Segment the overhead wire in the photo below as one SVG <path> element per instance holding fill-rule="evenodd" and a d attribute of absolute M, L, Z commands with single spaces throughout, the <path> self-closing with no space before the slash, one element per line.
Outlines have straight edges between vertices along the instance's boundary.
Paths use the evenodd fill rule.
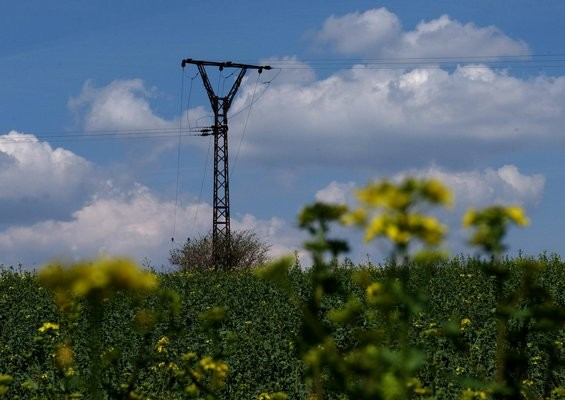
<path fill-rule="evenodd" d="M 203 193 L 205 178 L 206 178 L 209 161 L 212 138 L 210 137 L 208 141 L 208 148 L 205 163 L 204 171 L 200 187 L 199 195 L 197 201 L 196 206 L 192 227 L 194 228 L 196 225 L 196 223 L 198 216 Z M 190 232 L 194 234 L 194 229 Z"/>
<path fill-rule="evenodd" d="M 184 69 L 181 73 L 181 85 L 180 108 L 180 112 L 181 118 L 179 118 L 179 130 L 178 141 L 177 160 L 176 177 L 175 200 L 174 205 L 173 226 L 171 238 L 171 244 L 174 248 L 174 242 L 176 230 L 176 222 L 178 205 L 179 183 L 180 169 L 181 143 L 182 121 L 182 114 L 184 99 Z"/>
<path fill-rule="evenodd" d="M 247 106 L 248 111 L 243 127 L 243 129 L 239 143 L 237 149 L 234 160 L 229 170 L 229 176 L 232 177 L 236 166 L 240 151 L 246 132 L 248 124 L 252 106 L 253 106 L 259 80 L 260 74 L 257 74 L 257 78 L 254 87 L 250 103 L 248 107 Z"/>
<path fill-rule="evenodd" d="M 182 116 L 184 103 L 184 82 L 185 80 L 184 69 L 182 70 L 181 87 L 180 112 L 178 138 L 177 155 L 176 176 L 175 199 L 174 208 L 173 227 L 171 241 L 173 247 L 175 243 L 175 238 L 177 218 L 178 206 L 178 202 L 180 187 L 180 166 L 181 158 L 182 136 L 183 127 L 182 126 L 183 120 Z M 190 108 L 190 104 L 194 79 L 199 75 L 197 74 L 191 78 L 187 104 L 187 123 L 190 131 L 191 127 L 190 120 L 188 116 Z"/>
<path fill-rule="evenodd" d="M 559 68 L 565 61 L 565 53 L 556 53 L 554 54 L 537 54 L 477 56 L 414 57 L 367 58 L 315 59 L 302 59 L 273 60 L 272 67 L 290 70 L 311 69 L 333 69 L 343 67 L 347 67 L 351 69 L 388 69 L 392 70 L 418 67 L 423 68 L 441 68 L 447 66 L 466 68 L 489 68 L 487 67 L 524 69 L 533 68 Z"/>
<path fill-rule="evenodd" d="M 28 136 L 18 136 L 0 135 L 0 143 L 32 143 L 41 140 L 52 142 L 83 141 L 93 140 L 140 139 L 145 139 L 166 138 L 171 137 L 176 138 L 179 134 L 179 128 L 153 128 L 131 129 L 98 130 L 76 131 L 53 131 L 42 133 L 29 134 Z M 201 136 L 200 132 L 208 127 L 193 127 L 189 129 L 183 128 L 180 133 L 183 137 L 190 136 Z"/>

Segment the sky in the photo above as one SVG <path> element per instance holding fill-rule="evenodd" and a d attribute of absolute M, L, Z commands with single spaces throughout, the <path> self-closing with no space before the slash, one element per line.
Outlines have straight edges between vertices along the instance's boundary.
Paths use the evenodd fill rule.
<path fill-rule="evenodd" d="M 305 235 L 297 227 L 296 217 L 302 207 L 316 201 L 356 204 L 354 191 L 371 181 L 411 176 L 439 178 L 454 191 L 456 206 L 441 215 L 450 232 L 445 245 L 452 255 L 476 253 L 466 245 L 469 233 L 460 228 L 464 210 L 495 204 L 523 206 L 532 224 L 524 229 L 512 229 L 508 235 L 509 254 L 565 253 L 565 81 L 565 3 L 560 0 L 493 0 L 365 1 L 314 0 L 307 2 L 216 1 L 212 2 L 166 1 L 5 0 L 0 9 L 0 264 L 35 268 L 53 260 L 75 261 L 103 255 L 128 256 L 157 268 L 169 269 L 168 253 L 189 238 L 198 238 L 212 230 L 213 138 L 198 136 L 196 130 L 212 125 L 212 109 L 195 65 L 180 66 L 182 58 L 272 66 L 270 71 L 248 70 L 228 113 L 231 222 L 232 230 L 252 230 L 271 247 L 272 257 L 301 250 Z M 389 254 L 385 243 L 362 244 L 360 231 L 337 227 L 336 234 L 352 241 L 351 260 L 380 262 Z M 239 70 L 207 67 L 207 73 L 217 96 L 227 95 Z"/>

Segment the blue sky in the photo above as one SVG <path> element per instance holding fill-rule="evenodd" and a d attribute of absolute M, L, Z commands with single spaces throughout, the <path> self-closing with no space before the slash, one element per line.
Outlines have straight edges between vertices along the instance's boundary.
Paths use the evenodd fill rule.
<path fill-rule="evenodd" d="M 458 206 L 444 218 L 451 231 L 447 245 L 453 253 L 468 252 L 460 222 L 463 209 L 497 203 L 522 205 L 532 221 L 530 228 L 510 233 L 510 253 L 565 252 L 565 212 L 562 206 L 565 177 L 565 25 L 565 3 L 557 0 L 486 1 L 481 0 L 256 2 L 118 1 L 3 1 L 0 14 L 0 205 L 0 263 L 35 267 L 55 258 L 78 259 L 104 254 L 126 255 L 164 266 L 171 247 L 211 230 L 212 176 L 211 138 L 190 136 L 179 137 L 180 129 L 209 125 L 211 110 L 195 66 L 179 67 L 184 58 L 272 65 L 273 69 L 260 74 L 249 70 L 231 109 L 229 137 L 232 229 L 252 229 L 272 245 L 273 256 L 299 249 L 304 238 L 294 225 L 300 207 L 315 200 L 353 203 L 353 191 L 371 180 L 414 175 L 439 177 L 454 190 Z M 387 250 L 383 244 L 355 245 L 352 259 L 381 261 Z M 211 67 L 208 74 L 218 93 L 228 91 L 235 77 Z M 357 232 L 344 231 L 339 233 L 358 243 Z"/>

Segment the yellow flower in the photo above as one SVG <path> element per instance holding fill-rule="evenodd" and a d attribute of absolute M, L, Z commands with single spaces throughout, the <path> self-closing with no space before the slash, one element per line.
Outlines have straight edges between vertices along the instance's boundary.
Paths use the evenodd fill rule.
<path fill-rule="evenodd" d="M 190 353 L 186 353 L 181 356 L 181 360 L 187 362 L 188 362 L 192 360 L 197 357 L 196 353 L 192 352 L 188 352 Z"/>
<path fill-rule="evenodd" d="M 215 371 L 216 375 L 220 378 L 224 378 L 226 377 L 229 370 L 229 369 L 228 365 L 224 362 L 223 361 L 219 361 L 216 365 Z"/>
<path fill-rule="evenodd" d="M 407 244 L 410 240 L 411 236 L 410 232 L 402 230 L 396 225 L 391 224 L 385 228 L 385 233 L 388 238 L 395 243 L 401 245 Z"/>
<path fill-rule="evenodd" d="M 438 222 L 436 218 L 414 213 L 420 206 L 426 204 L 437 204 L 449 207 L 452 203 L 452 193 L 440 182 L 433 179 L 423 179 L 407 178 L 399 183 L 393 183 L 387 180 L 371 183 L 357 191 L 357 197 L 361 205 L 358 209 L 348 213 L 342 219 L 343 224 L 358 225 L 365 227 L 365 241 L 367 242 L 379 237 L 388 238 L 396 247 L 405 251 L 410 243 L 415 240 L 422 241 L 425 245 L 436 246 L 440 244 L 446 234 L 446 228 Z"/>
<path fill-rule="evenodd" d="M 372 219 L 370 224 L 366 227 L 365 240 L 367 243 L 375 237 L 383 234 L 386 225 L 386 221 L 385 216 L 381 215 L 377 215 Z"/>
<path fill-rule="evenodd" d="M 464 400 L 469 400 L 478 399 L 476 398 L 483 400 L 488 398 L 487 393 L 483 391 L 473 391 L 472 389 L 468 388 L 462 393 L 461 399 Z"/>
<path fill-rule="evenodd" d="M 465 318 L 460 321 L 460 329 L 461 331 L 465 330 L 465 328 L 471 324 L 471 320 L 469 318 Z"/>
<path fill-rule="evenodd" d="M 433 202 L 439 204 L 441 204 L 447 207 L 452 207 L 453 203 L 453 196 L 452 192 L 439 181 L 434 179 L 431 179 L 423 183 L 423 188 L 422 190 L 425 196 Z"/>
<path fill-rule="evenodd" d="M 59 330 L 59 325 L 56 323 L 49 322 L 45 322 L 38 330 L 41 334 L 42 333 L 52 330 L 55 331 Z"/>
<path fill-rule="evenodd" d="M 190 396 L 193 397 L 198 395 L 200 391 L 197 386 L 196 384 L 192 383 L 185 388 L 185 392 Z"/>
<path fill-rule="evenodd" d="M 72 365 L 74 358 L 74 354 L 70 346 L 65 344 L 58 347 L 55 354 L 55 361 L 57 365 L 60 369 L 65 370 Z"/>
<path fill-rule="evenodd" d="M 161 353 L 166 352 L 166 345 L 169 344 L 169 340 L 168 337 L 164 336 L 157 342 L 156 347 L 157 352 Z"/>
<path fill-rule="evenodd" d="M 464 214 L 462 221 L 462 223 L 465 228 L 469 227 L 473 225 L 476 217 L 476 213 L 475 209 L 471 208 Z"/>
<path fill-rule="evenodd" d="M 380 293 L 382 289 L 382 284 L 378 282 L 374 282 L 366 288 L 366 296 L 369 303 L 373 303 L 377 300 Z"/>
<path fill-rule="evenodd" d="M 522 384 L 527 387 L 531 387 L 530 388 L 534 385 L 534 382 L 532 380 L 526 379 L 522 381 Z"/>
<path fill-rule="evenodd" d="M 91 263 L 83 262 L 74 264 L 67 268 L 57 264 L 49 265 L 40 272 L 39 277 L 41 283 L 46 287 L 53 289 L 58 293 L 71 293 L 77 297 L 87 297 L 93 294 L 106 297 L 113 292 L 120 290 L 126 290 L 136 292 L 143 292 L 152 290 L 157 287 L 157 279 L 154 274 L 143 271 L 133 261 L 122 258 L 113 259 L 109 258 L 101 258 Z"/>
<path fill-rule="evenodd" d="M 157 322 L 158 318 L 155 312 L 151 310 L 142 309 L 136 313 L 134 319 L 135 325 L 139 328 L 147 331 L 153 328 Z"/>
<path fill-rule="evenodd" d="M 529 220 L 528 219 L 525 215 L 524 211 L 521 207 L 517 206 L 506 207 L 506 212 L 509 218 L 515 223 L 520 226 L 525 226 L 529 224 Z"/>
<path fill-rule="evenodd" d="M 342 217 L 341 222 L 346 225 L 362 225 L 366 223 L 367 217 L 367 213 L 365 209 L 361 208 L 358 208 L 348 213 L 347 213 Z"/>

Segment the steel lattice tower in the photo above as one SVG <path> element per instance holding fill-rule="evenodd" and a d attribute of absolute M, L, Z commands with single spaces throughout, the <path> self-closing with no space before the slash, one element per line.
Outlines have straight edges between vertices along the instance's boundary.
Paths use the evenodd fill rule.
<path fill-rule="evenodd" d="M 214 124 L 211 129 L 214 137 L 214 178 L 213 201 L 213 226 L 212 230 L 213 244 L 213 255 L 216 269 L 227 269 L 231 267 L 230 259 L 231 249 L 229 183 L 228 144 L 228 111 L 246 73 L 247 69 L 256 69 L 260 73 L 264 70 L 270 70 L 271 66 L 261 66 L 228 62 L 218 62 L 189 59 L 183 59 L 180 65 L 184 68 L 187 64 L 193 64 L 197 66 L 209 99 L 214 115 Z M 206 66 L 217 66 L 221 71 L 226 68 L 235 68 L 240 70 L 231 89 L 226 96 L 221 97 L 214 93 L 206 71 Z"/>

